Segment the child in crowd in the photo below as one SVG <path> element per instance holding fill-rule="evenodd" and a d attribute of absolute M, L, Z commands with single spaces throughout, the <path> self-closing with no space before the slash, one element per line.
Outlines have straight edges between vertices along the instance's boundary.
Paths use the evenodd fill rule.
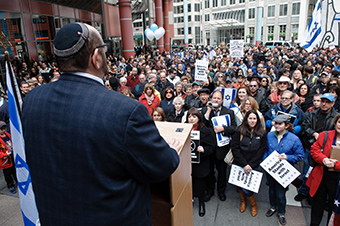
<path fill-rule="evenodd" d="M 0 167 L 3 171 L 6 183 L 9 190 L 13 195 L 17 192 L 15 186 L 17 182 L 16 174 L 13 155 L 12 153 L 12 149 L 11 136 L 7 131 L 7 125 L 4 121 L 0 121 Z"/>

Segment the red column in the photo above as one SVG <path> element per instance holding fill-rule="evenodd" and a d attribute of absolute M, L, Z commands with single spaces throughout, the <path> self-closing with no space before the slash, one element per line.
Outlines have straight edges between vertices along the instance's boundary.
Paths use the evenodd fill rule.
<path fill-rule="evenodd" d="M 119 0 L 118 2 L 119 6 L 120 22 L 122 41 L 123 47 L 123 54 L 125 59 L 129 59 L 132 55 L 134 58 L 134 46 L 133 35 L 132 20 L 131 5 L 130 1 L 123 0 Z"/>
<path fill-rule="evenodd" d="M 156 19 L 156 23 L 158 27 L 163 27 L 163 15 L 162 4 L 162 0 L 155 0 L 155 9 Z M 164 41 L 163 37 L 157 41 L 157 45 L 160 53 L 162 53 L 164 49 Z"/>
<path fill-rule="evenodd" d="M 165 31 L 164 38 L 165 50 L 168 51 L 170 51 L 170 44 L 169 27 L 169 9 L 168 0 L 164 0 L 163 3 L 163 10 L 164 26 Z"/>

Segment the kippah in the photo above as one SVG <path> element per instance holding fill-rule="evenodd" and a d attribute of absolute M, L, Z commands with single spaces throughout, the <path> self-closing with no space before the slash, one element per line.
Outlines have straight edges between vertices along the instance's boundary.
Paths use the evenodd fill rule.
<path fill-rule="evenodd" d="M 67 57 L 72 55 L 78 52 L 84 45 L 89 36 L 89 30 L 87 26 L 85 24 L 81 23 L 70 23 L 61 28 L 56 35 L 54 41 L 53 46 L 54 50 L 54 54 L 59 57 Z"/>

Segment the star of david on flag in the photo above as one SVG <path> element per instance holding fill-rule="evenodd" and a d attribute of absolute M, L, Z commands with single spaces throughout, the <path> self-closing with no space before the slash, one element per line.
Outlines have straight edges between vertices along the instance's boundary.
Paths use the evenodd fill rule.
<path fill-rule="evenodd" d="M 14 74 L 11 66 L 9 62 L 6 62 L 6 76 L 8 96 L 8 105 L 9 109 L 10 125 L 13 149 L 16 168 L 17 180 L 21 209 L 23 220 L 25 226 L 40 226 L 39 217 L 35 201 L 35 198 L 32 186 L 29 167 L 26 162 L 25 148 L 21 122 L 19 111 L 20 106 L 22 101 L 21 100 L 18 86 L 14 78 Z"/>
<path fill-rule="evenodd" d="M 321 15 L 321 4 L 320 0 L 318 0 L 318 1 L 313 12 L 310 22 L 304 35 L 302 39 L 302 41 L 301 46 L 309 52 L 311 52 L 315 46 L 319 43 L 322 37 L 321 34 L 322 30 L 321 28 L 322 24 Z"/>

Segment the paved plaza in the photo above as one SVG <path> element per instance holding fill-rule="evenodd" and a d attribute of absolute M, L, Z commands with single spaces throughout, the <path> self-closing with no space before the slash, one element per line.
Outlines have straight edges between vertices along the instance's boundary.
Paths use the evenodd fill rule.
<path fill-rule="evenodd" d="M 274 226 L 279 225 L 277 215 L 268 218 L 265 215 L 269 207 L 268 187 L 265 183 L 265 178 L 264 176 L 259 192 L 256 196 L 258 204 L 258 214 L 255 218 L 250 215 L 250 206 L 247 202 L 247 208 L 244 213 L 240 213 L 238 209 L 239 205 L 239 198 L 235 186 L 228 184 L 226 194 L 227 200 L 223 202 L 219 200 L 216 194 L 210 201 L 206 203 L 206 214 L 203 218 L 198 216 L 198 200 L 195 199 L 193 217 L 194 215 L 194 226 Z M 0 174 L 0 226 L 22 226 L 23 222 L 20 210 L 20 206 L 18 193 L 13 195 L 8 190 L 2 172 Z M 287 211 L 286 216 L 287 222 L 287 226 L 305 226 L 309 225 L 310 219 L 310 207 L 305 199 L 302 203 L 294 201 L 294 197 L 297 193 L 297 189 L 293 186 L 291 184 L 287 193 Z M 326 226 L 326 211 L 321 225 L 322 226 Z"/>

